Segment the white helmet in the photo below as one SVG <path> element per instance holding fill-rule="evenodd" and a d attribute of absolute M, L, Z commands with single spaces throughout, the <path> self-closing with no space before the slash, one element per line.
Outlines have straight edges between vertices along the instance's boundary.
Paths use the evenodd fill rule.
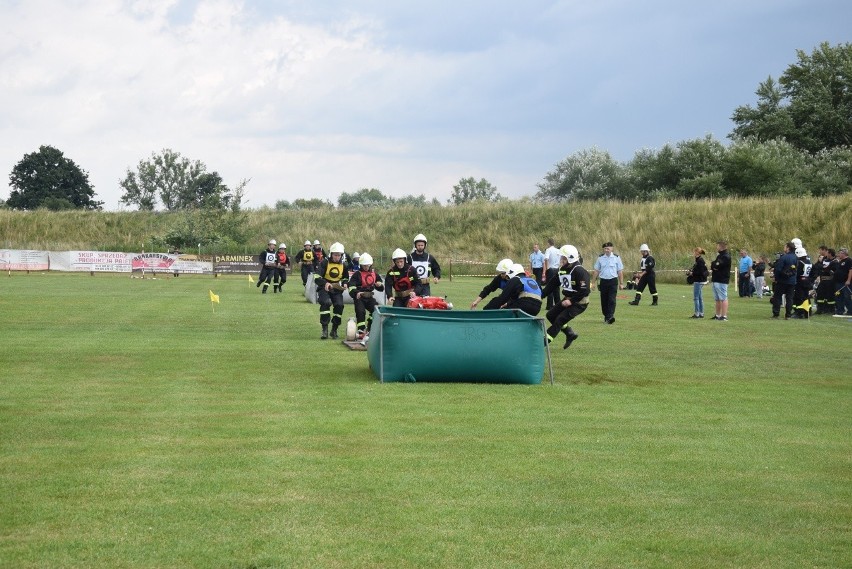
<path fill-rule="evenodd" d="M 360 254 L 356 251 L 351 254 L 351 258 L 354 259 L 358 259 L 360 258 Z"/>
<path fill-rule="evenodd" d="M 800 246 L 796 248 L 795 253 L 796 257 L 799 258 L 806 257 L 807 253 L 806 249 Z"/>
<path fill-rule="evenodd" d="M 268 242 L 268 246 L 269 244 L 273 245 L 276 245 L 277 243 L 275 239 L 271 239 Z"/>
<path fill-rule="evenodd" d="M 419 241 L 423 241 L 424 243 L 428 243 L 427 238 L 421 233 L 419 234 L 418 234 L 414 237 L 413 241 L 415 244 Z"/>
<path fill-rule="evenodd" d="M 360 258 L 360 262 L 361 266 L 369 266 L 373 265 L 373 259 L 371 255 L 369 253 L 365 252 Z"/>
<path fill-rule="evenodd" d="M 392 259 L 395 260 L 401 258 L 405 258 L 407 257 L 406 253 L 402 249 L 398 248 L 393 251 L 392 255 Z"/>
<path fill-rule="evenodd" d="M 496 272 L 501 273 L 508 273 L 513 265 L 513 261 L 508 258 L 503 258 L 496 266 Z"/>
<path fill-rule="evenodd" d="M 316 239 L 313 243 L 314 246 L 321 245 L 321 243 L 319 239 Z"/>
<path fill-rule="evenodd" d="M 566 257 L 570 264 L 579 260 L 579 253 L 576 247 L 569 244 L 567 244 L 560 248 L 561 256 Z"/>
<path fill-rule="evenodd" d="M 338 253 L 343 254 L 344 252 L 344 247 L 341 243 L 337 242 L 335 242 L 330 246 L 329 253 Z"/>
<path fill-rule="evenodd" d="M 511 268 L 508 272 L 509 277 L 514 277 L 521 274 L 525 274 L 525 270 L 522 264 L 516 263 L 511 266 Z"/>
<path fill-rule="evenodd" d="M 312 243 L 308 240 L 307 239 L 304 243 L 305 246 L 310 246 L 311 244 Z"/>
<path fill-rule="evenodd" d="M 281 243 L 278 248 L 281 249 L 285 249 L 287 248 L 286 244 L 282 243 Z"/>
<path fill-rule="evenodd" d="M 802 247 L 802 240 L 799 238 L 793 238 L 791 241 L 797 249 Z"/>
<path fill-rule="evenodd" d="M 639 249 L 641 251 L 639 252 L 646 251 L 650 252 L 650 249 L 648 245 L 644 243 L 642 244 L 641 245 Z"/>

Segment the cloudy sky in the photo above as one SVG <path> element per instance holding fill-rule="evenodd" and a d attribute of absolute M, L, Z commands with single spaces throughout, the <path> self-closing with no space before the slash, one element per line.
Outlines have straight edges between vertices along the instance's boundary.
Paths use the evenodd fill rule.
<path fill-rule="evenodd" d="M 389 196 L 422 195 L 445 202 L 461 177 L 485 178 L 508 197 L 532 196 L 546 173 L 569 154 L 595 146 L 626 162 L 638 150 L 711 134 L 724 142 L 733 126 L 729 119 L 735 106 L 754 103 L 757 84 L 771 75 L 777 79 L 796 58 L 796 48 L 810 53 L 822 40 L 835 44 L 852 41 L 852 3 L 848 0 L 525 0 L 412 1 L 402 0 L 0 0 L 0 168 L 7 182 L 0 185 L 0 199 L 9 197 L 8 174 L 22 157 L 44 145 L 55 146 L 87 172 L 105 209 L 121 210 L 119 180 L 140 161 L 167 147 L 220 173 L 230 187 L 247 177 L 246 199 L 248 207 L 273 206 L 279 200 L 318 197 L 335 202 L 341 192 L 376 187 Z"/>

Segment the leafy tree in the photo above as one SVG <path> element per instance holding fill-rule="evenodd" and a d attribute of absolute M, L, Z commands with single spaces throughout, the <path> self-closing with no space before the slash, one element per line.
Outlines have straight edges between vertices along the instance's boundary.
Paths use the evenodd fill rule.
<path fill-rule="evenodd" d="M 10 208 L 29 210 L 43 207 L 54 210 L 71 209 L 100 210 L 103 202 L 94 200 L 95 192 L 88 179 L 88 173 L 80 168 L 74 161 L 65 157 L 61 151 L 51 146 L 42 145 L 37 152 L 25 154 L 22 160 L 16 164 L 10 175 L 10 184 L 13 189 L 6 203 Z"/>
<path fill-rule="evenodd" d="M 776 140 L 762 143 L 752 138 L 734 142 L 728 150 L 722 167 L 723 183 L 732 195 L 741 196 L 786 195 L 804 195 L 809 192 L 802 186 L 799 172 L 807 166 L 807 155 L 786 141 Z"/>
<path fill-rule="evenodd" d="M 798 148 L 814 153 L 826 148 L 852 145 L 852 44 L 848 43 L 831 46 L 825 41 L 809 55 L 801 50 L 797 50 L 798 63 L 790 65 L 782 75 L 777 86 L 770 77 L 758 87 L 758 107 L 743 106 L 735 109 L 732 119 L 736 126 L 730 138 L 743 138 L 751 136 L 763 141 L 783 138 Z"/>
<path fill-rule="evenodd" d="M 393 200 L 395 206 L 425 206 L 429 205 L 434 206 L 441 206 L 441 202 L 436 198 L 432 198 L 432 200 L 427 200 L 424 194 L 417 195 L 419 196 L 407 195 Z"/>
<path fill-rule="evenodd" d="M 535 196 L 536 201 L 550 202 L 603 199 L 634 199 L 627 175 L 626 167 L 614 160 L 608 152 L 593 148 L 579 151 L 556 164 L 556 169 L 546 174 L 544 181 L 536 185 L 539 189 Z"/>
<path fill-rule="evenodd" d="M 667 143 L 658 151 L 646 149 L 638 151 L 627 167 L 630 178 L 631 194 L 640 199 L 648 199 L 661 194 L 672 194 L 681 178 L 676 161 L 676 149 Z M 618 198 L 623 199 L 627 196 L 622 195 Z"/>
<path fill-rule="evenodd" d="M 293 209 L 333 209 L 334 205 L 330 201 L 319 198 L 303 199 L 305 198 L 298 198 L 293 201 L 292 206 Z"/>
<path fill-rule="evenodd" d="M 350 194 L 344 191 L 338 198 L 338 207 L 344 208 L 349 207 L 387 207 L 393 204 L 393 199 L 386 196 L 379 190 L 374 188 L 364 188 Z"/>
<path fill-rule="evenodd" d="M 496 187 L 483 178 L 477 181 L 472 177 L 461 179 L 458 184 L 453 186 L 453 191 L 448 203 L 457 205 L 471 201 L 478 200 L 492 202 L 496 202 L 505 199 L 498 192 Z"/>
<path fill-rule="evenodd" d="M 242 180 L 234 193 L 222 181 L 221 176 L 216 172 L 208 173 L 206 165 L 198 160 L 192 161 L 169 149 L 163 149 L 160 154 L 152 154 L 150 159 L 140 161 L 135 172 L 128 168 L 125 178 L 118 183 L 125 190 L 120 202 L 130 205 L 137 205 L 140 210 L 154 210 L 159 202 L 167 210 L 177 210 L 199 208 L 226 209 L 239 206 L 244 188 L 249 180 Z"/>

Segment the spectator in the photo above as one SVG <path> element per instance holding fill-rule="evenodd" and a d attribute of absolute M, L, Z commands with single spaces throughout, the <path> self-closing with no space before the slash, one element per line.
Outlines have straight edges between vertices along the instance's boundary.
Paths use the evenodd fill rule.
<path fill-rule="evenodd" d="M 835 298 L 835 316 L 842 317 L 840 316 L 852 317 L 852 290 L 850 290 L 852 279 L 852 260 L 849 256 L 847 247 L 843 247 L 838 250 L 837 260 L 838 262 L 833 278 L 836 289 Z"/>
<path fill-rule="evenodd" d="M 751 273 L 753 262 L 746 249 L 740 249 L 740 258 L 738 264 L 738 277 L 739 297 L 748 297 L 752 296 L 751 285 Z"/>
<path fill-rule="evenodd" d="M 785 320 L 790 318 L 792 314 L 794 293 L 796 282 L 796 266 L 798 261 L 794 253 L 795 248 L 794 243 L 790 242 L 785 245 L 784 254 L 779 257 L 776 261 L 773 268 L 773 281 L 774 279 L 772 302 L 772 318 L 779 318 L 782 301 L 785 306 Z"/>
<path fill-rule="evenodd" d="M 555 247 L 554 238 L 548 238 L 548 247 L 544 253 L 545 260 L 544 265 L 544 281 L 546 285 L 551 279 L 556 277 L 560 269 L 561 261 L 561 253 L 560 249 Z M 553 291 L 546 299 L 546 307 L 549 309 L 560 302 L 559 295 L 559 290 L 557 286 Z"/>
<path fill-rule="evenodd" d="M 687 280 L 693 284 L 694 314 L 690 317 L 698 319 L 704 318 L 703 287 L 707 284 L 708 270 L 703 256 L 706 252 L 702 247 L 696 247 L 693 252 L 695 261 L 693 267 L 687 272 Z"/>
<path fill-rule="evenodd" d="M 717 241 L 717 257 L 711 264 L 711 280 L 713 284 L 713 288 L 715 304 L 715 313 L 714 320 L 721 321 L 728 321 L 728 287 L 730 282 L 731 258 L 727 248 L 727 242 L 723 240 Z"/>
<path fill-rule="evenodd" d="M 539 246 L 537 243 L 533 245 L 533 250 L 529 257 L 530 263 L 530 267 L 536 280 L 541 285 L 543 281 L 543 277 L 545 258 L 543 253 L 539 250 Z"/>

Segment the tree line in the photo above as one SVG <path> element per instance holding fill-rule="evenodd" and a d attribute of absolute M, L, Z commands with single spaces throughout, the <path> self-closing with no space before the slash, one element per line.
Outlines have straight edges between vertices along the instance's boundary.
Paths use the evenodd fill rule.
<path fill-rule="evenodd" d="M 556 164 L 537 185 L 534 201 L 610 200 L 639 201 L 674 198 L 689 199 L 784 195 L 817 197 L 844 193 L 852 190 L 852 44 L 821 44 L 811 54 L 797 50 L 797 61 L 789 66 L 776 82 L 771 76 L 757 86 L 757 104 L 736 107 L 731 118 L 734 124 L 728 147 L 710 136 L 668 144 L 657 150 L 641 149 L 627 162 L 616 161 L 607 151 L 595 148 L 580 150 Z M 216 171 L 209 172 L 204 162 L 187 159 L 169 148 L 142 160 L 118 182 L 124 191 L 120 202 L 144 210 L 188 211 L 186 233 L 173 242 L 198 234 L 191 226 L 233 226 L 223 232 L 230 239 L 237 239 L 241 203 L 248 180 L 243 180 L 233 189 L 227 186 Z M 11 196 L 1 205 L 12 209 L 102 209 L 86 172 L 54 146 L 41 146 L 37 152 L 26 154 L 10 173 Z M 394 198 L 373 187 L 340 193 L 337 208 L 442 205 L 435 199 L 412 195 Z M 467 177 L 454 186 L 448 204 L 455 205 L 477 200 L 493 202 L 506 200 L 488 180 Z M 315 209 L 336 207 L 332 202 L 318 198 L 277 201 L 275 209 Z"/>

